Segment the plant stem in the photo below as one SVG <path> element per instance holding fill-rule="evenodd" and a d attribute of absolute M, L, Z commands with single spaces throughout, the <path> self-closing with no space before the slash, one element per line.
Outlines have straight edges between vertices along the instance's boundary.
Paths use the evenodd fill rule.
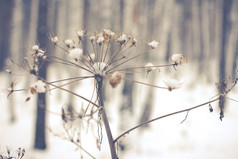
<path fill-rule="evenodd" d="M 103 87 L 103 80 L 101 77 L 98 81 L 97 79 L 97 92 L 99 104 L 99 106 L 102 106 L 102 109 L 98 112 L 102 114 L 104 124 L 107 135 L 108 140 L 110 148 L 111 154 L 111 158 L 114 159 L 118 159 L 115 148 L 114 149 L 115 144 L 113 140 L 113 139 L 110 127 L 106 113 L 104 105 L 103 92 L 102 85 Z"/>

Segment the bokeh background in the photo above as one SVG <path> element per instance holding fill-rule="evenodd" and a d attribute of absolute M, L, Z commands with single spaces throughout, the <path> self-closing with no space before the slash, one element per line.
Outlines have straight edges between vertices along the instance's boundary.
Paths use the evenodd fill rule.
<path fill-rule="evenodd" d="M 172 77 L 184 82 L 183 87 L 172 92 L 167 92 L 142 86 L 129 82 L 124 82 L 116 90 L 106 87 L 106 103 L 111 106 L 108 110 L 110 119 L 115 136 L 133 126 L 152 118 L 207 101 L 218 92 L 214 83 L 227 79 L 236 77 L 238 53 L 238 0 L 232 0 L 91 0 L 0 0 L 0 66 L 1 72 L 0 85 L 2 90 L 0 94 L 1 103 L 0 110 L 0 153 L 5 153 L 5 147 L 9 146 L 14 148 L 25 147 L 27 151 L 24 158 L 28 159 L 49 158 L 80 158 L 82 151 L 75 151 L 74 145 L 58 138 L 50 132 L 48 128 L 57 129 L 60 125 L 60 117 L 53 116 L 48 113 L 41 115 L 37 109 L 37 100 L 36 98 L 25 104 L 26 93 L 13 94 L 11 98 L 7 98 L 7 94 L 4 89 L 8 87 L 12 81 L 17 81 L 18 85 L 25 87 L 36 79 L 30 76 L 12 76 L 6 73 L 6 69 L 19 70 L 12 66 L 11 59 L 15 62 L 21 64 L 25 57 L 30 55 L 32 45 L 38 44 L 47 51 L 47 53 L 60 55 L 63 51 L 57 48 L 53 48 L 49 39 L 49 35 L 57 35 L 61 41 L 70 38 L 77 38 L 76 30 L 84 30 L 89 34 L 97 33 L 105 29 L 110 29 L 119 35 L 123 33 L 135 36 L 138 40 L 137 48 L 130 52 L 150 52 L 145 44 L 153 40 L 159 41 L 159 47 L 151 54 L 147 54 L 134 63 L 144 65 L 149 61 L 155 64 L 161 64 L 168 63 L 171 56 L 176 53 L 181 53 L 191 61 L 176 70 L 166 68 L 147 77 L 139 75 L 125 75 L 131 79 L 139 79 L 157 85 L 163 84 L 164 80 Z M 238 144 L 238 121 L 237 102 L 227 100 L 226 104 L 224 121 L 220 122 L 219 117 L 219 110 L 215 109 L 214 113 L 210 114 L 207 107 L 191 112 L 184 123 L 180 124 L 186 114 L 182 114 L 141 128 L 127 136 L 123 141 L 119 153 L 121 158 L 197 158 L 201 159 L 216 158 L 237 158 L 238 154 L 235 148 Z M 57 111 L 64 105 L 80 105 L 78 99 L 57 90 L 51 97 L 45 99 L 49 109 Z M 49 65 L 43 69 L 43 75 L 49 79 L 54 79 L 71 76 L 80 73 L 63 66 Z M 98 151 L 93 144 L 85 143 L 85 147 L 89 148 L 97 158 L 109 158 L 109 152 L 105 138 L 103 151 Z M 88 94 L 87 83 L 82 83 L 75 87 L 68 87 L 73 90 L 79 89 L 81 94 Z M 234 89 L 230 97 L 237 100 L 237 89 Z M 41 128 L 45 135 L 39 135 L 37 125 Z M 43 126 L 37 124 L 38 119 L 43 122 Z M 89 158 L 84 153 L 84 158 Z"/>

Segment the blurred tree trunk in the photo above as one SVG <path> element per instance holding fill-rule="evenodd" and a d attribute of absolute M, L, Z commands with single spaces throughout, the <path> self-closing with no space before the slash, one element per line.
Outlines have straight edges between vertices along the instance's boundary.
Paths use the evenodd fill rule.
<path fill-rule="evenodd" d="M 14 7 L 14 0 L 0 0 L 0 71 L 2 71 L 4 67 L 6 58 L 10 55 L 11 37 L 11 33 L 12 25 L 11 27 L 13 11 Z"/>
<path fill-rule="evenodd" d="M 84 5 L 83 10 L 84 8 L 83 13 L 83 29 L 85 30 L 89 29 L 89 20 L 88 22 L 89 16 L 90 6 L 90 2 L 88 0 L 84 0 Z M 88 42 L 86 37 L 82 40 L 84 40 L 83 47 L 83 54 L 86 55 L 86 53 L 87 49 L 86 49 Z"/>
<path fill-rule="evenodd" d="M 37 109 L 36 124 L 35 135 L 35 139 L 34 148 L 38 149 L 42 149 L 42 150 L 46 149 L 46 140 L 45 129 L 46 115 L 45 111 L 46 107 L 46 98 L 45 94 L 41 93 L 38 94 Z M 48 5 L 49 1 L 47 0 L 40 0 L 38 5 L 38 14 L 37 33 L 37 41 L 40 45 L 41 48 L 47 48 L 47 41 L 49 41 L 48 37 L 47 36 L 48 30 L 47 21 L 47 17 Z M 43 61 L 40 61 L 40 65 L 39 76 L 45 79 L 46 79 L 47 70 L 47 66 L 46 63 L 43 65 L 42 66 Z M 49 51 L 48 49 L 47 52 Z"/>
<path fill-rule="evenodd" d="M 237 72 L 238 68 L 237 67 L 238 53 L 238 38 L 236 38 L 236 46 L 235 44 L 236 47 L 233 60 L 232 74 L 233 78 L 237 77 Z"/>
<path fill-rule="evenodd" d="M 18 60 L 22 60 L 25 56 L 27 51 L 26 49 L 26 46 L 28 42 L 29 32 L 30 28 L 31 10 L 32 0 L 22 0 L 22 18 L 23 16 L 22 25 L 22 36 L 21 34 L 22 38 L 21 36 L 22 41 L 21 39 L 22 44 L 20 46 L 20 53 L 21 55 L 19 56 L 23 58 Z"/>
<path fill-rule="evenodd" d="M 120 122 L 120 128 L 121 130 L 125 129 L 126 125 L 127 125 L 127 121 L 123 120 L 124 119 L 128 117 L 132 113 L 133 109 L 133 97 L 132 99 L 133 91 L 132 93 L 133 87 L 133 82 L 125 81 L 124 83 L 123 90 L 122 94 L 123 94 L 122 98 L 122 102 L 120 108 Z M 124 20 L 125 22 L 124 15 L 124 8 L 125 8 L 124 4 L 124 0 L 119 0 L 119 8 L 120 12 L 119 13 L 120 17 L 119 18 L 119 28 L 120 32 L 123 32 L 124 28 Z M 129 79 L 133 79 L 134 77 L 134 75 L 132 74 L 127 74 L 126 73 L 125 78 Z"/>
<path fill-rule="evenodd" d="M 227 49 L 226 49 L 228 38 L 229 33 L 231 28 L 230 15 L 232 3 L 232 0 L 224 0 L 223 3 L 223 7 L 222 24 L 222 30 L 221 28 L 222 33 L 221 48 L 219 64 L 220 68 L 219 67 L 220 73 L 219 77 L 220 85 L 219 90 L 222 95 L 225 91 L 226 83 L 224 82 L 226 75 L 226 55 Z M 219 102 L 220 114 L 220 119 L 222 120 L 224 113 L 223 115 L 225 99 L 226 98 L 222 97 L 221 98 Z"/>
<path fill-rule="evenodd" d="M 145 122 L 149 120 L 152 112 L 153 107 L 153 103 L 154 99 L 153 96 L 154 93 L 153 88 L 149 88 L 148 93 L 146 93 L 145 102 L 144 106 L 142 106 L 143 108 L 142 113 L 139 120 L 139 123 L 141 123 Z M 154 15 L 155 1 L 153 0 L 148 0 L 146 6 L 148 6 L 147 11 L 147 27 L 146 25 L 147 31 L 147 38 L 151 39 L 152 37 L 153 39 L 154 27 Z M 155 78 L 156 78 L 154 73 L 153 72 L 150 74 L 148 74 L 149 78 L 149 83 L 153 83 L 152 84 L 155 82 Z M 144 58 L 147 62 L 149 59 L 149 57 L 147 53 Z M 171 29 L 168 34 L 169 36 L 171 33 Z M 144 51 L 146 51 L 145 49 Z"/>

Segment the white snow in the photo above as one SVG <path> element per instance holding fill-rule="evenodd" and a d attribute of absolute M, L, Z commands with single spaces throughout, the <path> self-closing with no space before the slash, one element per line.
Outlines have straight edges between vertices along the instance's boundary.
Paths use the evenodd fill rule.
<path fill-rule="evenodd" d="M 212 158 L 221 159 L 227 158 L 232 159 L 237 159 L 238 135 L 238 129 L 237 125 L 238 121 L 238 110 L 237 103 L 232 101 L 227 101 L 227 107 L 225 111 L 225 116 L 222 122 L 219 119 L 219 111 L 217 108 L 217 103 L 212 104 L 214 112 L 210 114 L 208 106 L 206 106 L 190 111 L 185 122 L 181 124 L 187 113 L 180 114 L 166 118 L 160 120 L 150 124 L 148 129 L 141 131 L 139 129 L 128 134 L 120 141 L 127 146 L 127 151 L 123 153 L 119 151 L 119 158 L 156 159 L 171 159 L 175 158 L 190 159 L 208 159 Z M 81 152 L 85 158 L 91 158 L 79 150 L 75 151 L 75 147 L 72 143 L 63 140 L 53 135 L 47 129 L 47 151 L 33 150 L 35 119 L 36 110 L 33 98 L 25 104 L 25 93 L 18 93 L 14 94 L 7 100 L 7 94 L 0 92 L 1 105 L 0 128 L 0 153 L 4 152 L 6 146 L 11 146 L 13 151 L 19 147 L 26 148 L 25 159 L 48 159 L 50 158 L 63 159 L 67 158 L 76 159 L 80 158 Z M 156 90 L 152 118 L 187 108 L 207 101 L 216 93 L 216 89 L 214 85 L 210 85 L 197 82 L 197 85 L 190 88 L 190 85 L 184 86 L 171 92 L 164 90 Z M 97 135 L 97 127 L 90 127 L 91 132 L 82 131 L 82 142 L 84 147 L 98 159 L 110 158 L 110 153 L 106 136 L 104 129 L 102 149 L 100 152 L 96 147 L 94 135 Z M 118 108 L 114 102 L 119 101 L 120 95 L 114 97 L 106 103 L 108 115 L 111 121 L 112 127 L 113 137 L 117 137 L 122 131 L 118 129 L 118 125 L 115 124 L 119 122 Z M 56 92 L 52 91 L 49 95 L 50 99 L 48 110 L 53 112 L 60 113 L 62 107 L 65 102 L 64 98 L 56 98 Z M 61 117 L 51 113 L 47 113 L 47 128 L 50 128 L 57 132 L 62 132 L 61 121 Z M 80 94 L 88 98 L 92 96 L 93 80 L 86 80 L 74 89 Z M 12 98 L 16 100 L 14 108 L 17 116 L 17 122 L 9 124 L 9 103 Z M 7 88 L 8 79 L 6 78 L 5 74 L 1 74 L 0 88 Z M 133 121 L 135 117 L 125 119 L 128 123 L 128 127 L 133 127 L 137 121 Z M 237 87 L 228 97 L 237 99 Z M 73 98 L 76 104 L 80 105 L 84 102 L 78 98 Z M 114 90 L 110 89 L 115 94 L 118 88 Z M 139 104 L 136 113 L 141 109 Z M 161 79 L 157 79 L 161 82 L 157 84 L 162 84 Z M 61 97 L 66 97 L 62 93 Z M 135 99 L 142 97 L 138 96 Z"/>

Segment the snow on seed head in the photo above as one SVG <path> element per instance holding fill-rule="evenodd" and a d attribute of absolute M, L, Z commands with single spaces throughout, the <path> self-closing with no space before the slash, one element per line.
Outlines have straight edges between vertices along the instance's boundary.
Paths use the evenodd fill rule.
<path fill-rule="evenodd" d="M 108 29 L 104 29 L 103 32 L 103 36 L 105 39 L 105 40 L 109 41 L 107 40 L 112 40 L 114 37 L 115 33 Z"/>
<path fill-rule="evenodd" d="M 90 36 L 89 39 L 92 43 L 95 41 L 96 37 L 94 36 Z"/>
<path fill-rule="evenodd" d="M 84 35 L 84 31 L 82 30 L 78 30 L 77 33 L 77 35 L 80 40 L 82 40 L 82 38 Z"/>
<path fill-rule="evenodd" d="M 96 74 L 103 75 L 101 76 L 105 75 L 104 72 L 105 70 L 104 69 L 106 65 L 106 63 L 100 62 L 96 62 L 96 64 L 95 62 L 93 66 L 94 70 L 94 73 Z"/>
<path fill-rule="evenodd" d="M 76 61 L 77 61 L 82 58 L 83 52 L 83 50 L 79 48 L 74 48 L 75 49 L 71 49 L 69 52 L 69 56 L 72 58 Z"/>
<path fill-rule="evenodd" d="M 166 79 L 168 80 L 164 81 L 165 85 L 167 86 L 169 91 L 172 91 L 174 89 L 180 88 L 182 84 L 182 83 L 175 79 Z"/>
<path fill-rule="evenodd" d="M 182 64 L 183 60 L 183 55 L 181 54 L 173 54 L 170 61 L 178 65 L 178 64 Z"/>
<path fill-rule="evenodd" d="M 136 46 L 137 40 L 138 39 L 132 38 L 132 46 Z"/>
<path fill-rule="evenodd" d="M 57 36 L 53 36 L 49 39 L 55 44 L 59 41 Z"/>
<path fill-rule="evenodd" d="M 39 50 L 39 46 L 37 45 L 33 45 L 32 48 L 33 51 L 38 52 Z"/>
<path fill-rule="evenodd" d="M 121 43 L 119 44 L 121 45 L 125 44 L 128 39 L 127 35 L 126 34 L 122 34 L 118 39 L 117 37 L 117 42 Z"/>
<path fill-rule="evenodd" d="M 100 35 L 97 40 L 97 43 L 101 46 L 104 41 L 104 37 Z"/>
<path fill-rule="evenodd" d="M 112 87 L 112 88 L 116 88 L 120 83 L 122 78 L 121 73 L 120 73 L 116 71 L 117 72 L 115 72 L 111 75 L 110 80 L 109 82 Z"/>
<path fill-rule="evenodd" d="M 154 65 L 151 63 L 147 63 L 145 66 L 146 71 L 149 72 L 155 69 Z"/>
<path fill-rule="evenodd" d="M 64 42 L 68 48 L 75 48 L 75 43 L 72 39 L 68 39 L 64 41 Z"/>
<path fill-rule="evenodd" d="M 158 47 L 158 42 L 154 40 L 148 43 L 148 44 L 152 49 L 156 49 L 154 48 Z"/>
<path fill-rule="evenodd" d="M 46 90 L 46 85 L 43 81 L 39 80 L 38 81 L 31 85 L 30 90 L 31 94 L 42 93 L 44 93 Z"/>

